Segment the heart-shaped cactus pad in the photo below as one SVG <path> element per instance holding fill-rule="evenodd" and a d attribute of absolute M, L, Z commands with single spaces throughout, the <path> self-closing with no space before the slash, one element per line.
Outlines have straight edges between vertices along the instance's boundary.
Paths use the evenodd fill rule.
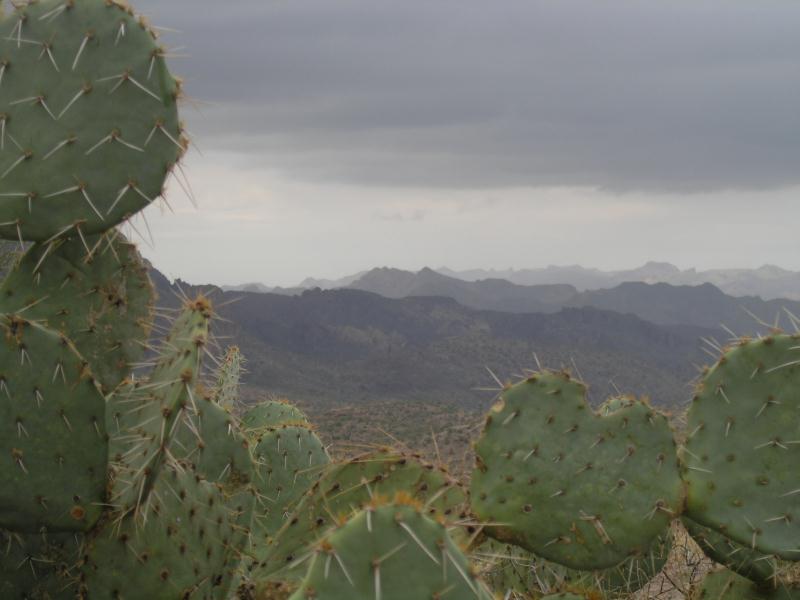
<path fill-rule="evenodd" d="M 680 510 L 683 495 L 673 434 L 666 417 L 655 411 L 644 402 L 626 398 L 611 399 L 595 414 L 586 401 L 586 387 L 563 373 L 538 373 L 504 391 L 491 411 L 476 447 L 477 466 L 472 475 L 472 507 L 488 535 L 523 547 L 543 557 L 569 567 L 585 570 L 610 568 L 632 555 L 644 553 Z"/>

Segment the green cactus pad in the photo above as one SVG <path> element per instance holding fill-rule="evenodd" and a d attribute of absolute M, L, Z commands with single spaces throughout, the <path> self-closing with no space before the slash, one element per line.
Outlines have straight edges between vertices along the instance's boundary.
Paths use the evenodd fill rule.
<path fill-rule="evenodd" d="M 111 503 L 117 511 L 124 513 L 135 509 L 144 501 L 161 466 L 171 456 L 167 451 L 172 437 L 185 414 L 187 406 L 196 411 L 195 386 L 199 383 L 202 356 L 208 341 L 209 322 L 212 316 L 211 304 L 201 297 L 187 303 L 164 341 L 155 367 L 149 378 L 122 386 L 109 400 L 107 422 L 111 437 L 109 449 L 113 475 Z"/>
<path fill-rule="evenodd" d="M 688 437 L 683 455 L 685 465 L 684 476 L 688 488 L 687 516 L 699 523 L 716 530 L 735 541 L 756 551 L 791 560 L 800 560 L 800 480 L 797 475 L 800 458 L 800 399 L 797 394 L 800 387 L 800 336 L 774 335 L 762 339 L 742 342 L 728 351 L 703 379 L 688 413 Z"/>
<path fill-rule="evenodd" d="M 267 428 L 276 427 L 288 423 L 300 423 L 308 421 L 307 416 L 298 408 L 286 401 L 280 400 L 265 400 L 256 405 L 243 414 L 242 419 L 243 427 L 249 432 L 257 436 L 263 429 Z"/>
<path fill-rule="evenodd" d="M 490 538 L 486 538 L 470 554 L 471 559 L 478 569 L 481 578 L 499 597 L 515 599 L 534 590 L 537 586 L 535 569 L 536 557 L 527 551 L 512 545 L 499 542 Z"/>
<path fill-rule="evenodd" d="M 270 539 L 284 524 L 300 499 L 319 478 L 324 468 L 329 464 L 330 460 L 322 443 L 310 427 L 301 425 L 286 425 L 264 432 L 254 449 L 254 456 L 258 465 L 258 475 L 255 484 L 260 493 L 258 512 L 255 519 L 254 532 L 256 539 Z"/>
<path fill-rule="evenodd" d="M 178 471 L 166 466 L 161 469 L 146 503 L 136 515 L 128 515 L 119 522 L 98 530 L 87 544 L 85 563 L 82 568 L 83 594 L 90 598 L 123 598 L 130 600 L 201 598 L 225 599 L 239 563 L 252 512 L 253 494 L 238 494 L 231 498 L 224 493 L 221 487 L 202 480 L 189 470 Z"/>
<path fill-rule="evenodd" d="M 601 416 L 592 412 L 585 399 L 585 386 L 565 374 L 539 373 L 505 391 L 488 418 L 482 435 L 476 445 L 477 465 L 472 478 L 472 507 L 479 519 L 486 522 L 487 535 L 519 545 L 547 559 L 575 569 L 590 570 L 613 567 L 632 555 L 645 554 L 653 541 L 681 510 L 682 486 L 678 471 L 675 444 L 667 419 L 642 402 L 625 400 L 620 407 Z"/>
<path fill-rule="evenodd" d="M 79 226 L 85 235 L 107 230 L 148 205 L 161 194 L 164 181 L 185 150 L 177 110 L 178 84 L 168 71 L 153 32 L 120 2 L 101 0 L 44 0 L 24 4 L 0 22 L 0 216 L 0 235 L 8 239 L 46 240 Z"/>
<path fill-rule="evenodd" d="M 243 368 L 244 360 L 238 347 L 234 346 L 229 348 L 216 373 L 215 379 L 216 383 L 214 387 L 213 394 L 215 402 L 230 412 L 238 404 L 240 379 L 244 369 Z"/>
<path fill-rule="evenodd" d="M 131 364 L 140 359 L 149 334 L 152 317 L 154 292 L 145 267 L 135 247 L 116 231 L 107 235 L 86 237 L 85 241 L 92 252 L 88 253 L 83 239 L 77 238 L 33 245 L 0 287 L 0 307 L 5 312 L 22 312 L 29 320 L 41 320 L 70 338 L 84 358 L 89 362 L 98 381 L 106 393 L 112 391 L 131 371 Z"/>
<path fill-rule="evenodd" d="M 81 556 L 82 534 L 66 533 L 55 534 L 44 532 L 33 534 L 21 534 L 0 530 L 0 598 L 7 600 L 45 599 L 52 600 L 74 600 L 78 588 L 77 573 L 77 565 Z"/>
<path fill-rule="evenodd" d="M 97 387 L 85 362 L 67 339 L 52 330 L 14 316 L 2 315 L 0 319 L 1 348 L 0 353 L 0 526 L 22 532 L 36 533 L 43 527 L 52 532 L 85 530 L 98 519 L 105 499 L 108 443 L 105 428 L 105 400 Z"/>
<path fill-rule="evenodd" d="M 709 558 L 744 577 L 754 581 L 765 582 L 773 581 L 785 563 L 773 557 L 753 550 L 749 547 L 737 543 L 716 531 L 696 523 L 690 519 L 683 517 L 682 522 L 687 531 Z"/>
<path fill-rule="evenodd" d="M 267 578 L 277 576 L 288 580 L 302 578 L 304 570 L 301 558 L 309 552 L 308 548 L 324 536 L 338 519 L 348 516 L 355 509 L 365 506 L 375 498 L 392 498 L 399 492 L 407 493 L 422 503 L 430 516 L 454 521 L 460 518 L 467 499 L 464 491 L 452 477 L 415 457 L 390 450 L 383 450 L 354 458 L 349 461 L 332 465 L 299 503 L 297 508 L 273 539 L 256 543 L 256 556 L 260 562 L 253 566 L 258 577 Z"/>
<path fill-rule="evenodd" d="M 781 587 L 775 589 L 768 586 L 759 586 L 755 583 L 729 570 L 723 568 L 709 572 L 697 585 L 693 586 L 689 596 L 689 600 L 800 600 L 800 589 L 795 588 Z"/>
<path fill-rule="evenodd" d="M 327 600 L 398 600 L 442 598 L 491 600 L 492 596 L 481 582 L 471 572 L 467 559 L 450 537 L 444 525 L 427 517 L 417 507 L 400 504 L 388 504 L 376 507 L 369 507 L 357 514 L 343 526 L 327 535 L 315 548 L 308 572 L 299 590 L 291 596 L 291 600 L 307 600 L 315 598 Z"/>
<path fill-rule="evenodd" d="M 229 481 L 237 485 L 254 480 L 254 465 L 247 438 L 240 431 L 235 417 L 209 397 L 195 393 L 195 406 L 187 406 L 171 443 L 172 454 L 183 461 L 193 464 L 195 472 L 211 482 L 226 485 Z"/>
<path fill-rule="evenodd" d="M 603 598 L 629 598 L 631 594 L 645 587 L 665 566 L 671 549 L 671 535 L 665 535 L 658 538 L 645 555 L 631 557 L 619 565 L 608 569 L 593 571 L 578 571 L 543 559 L 525 550 L 510 544 L 506 544 L 487 538 L 472 554 L 472 558 L 481 565 L 481 576 L 502 598 L 511 593 L 522 597 L 529 593 L 548 594 L 570 589 L 591 589 L 601 593 Z"/>

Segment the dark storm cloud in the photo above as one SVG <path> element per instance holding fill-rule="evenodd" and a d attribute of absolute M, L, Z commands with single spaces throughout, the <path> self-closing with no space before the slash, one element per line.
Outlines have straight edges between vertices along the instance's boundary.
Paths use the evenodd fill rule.
<path fill-rule="evenodd" d="M 170 44 L 185 46 L 190 58 L 176 59 L 174 68 L 186 77 L 190 94 L 211 104 L 188 116 L 202 146 L 240 150 L 248 159 L 302 179 L 343 181 L 348 183 L 454 187 L 548 185 L 590 185 L 614 190 L 701 191 L 735 188 L 772 188 L 800 184 L 800 3 L 789 0 L 671 0 L 667 2 L 623 0 L 285 0 L 276 3 L 262 0 L 140 0 L 136 6 L 157 22 L 183 31 L 166 37 Z"/>

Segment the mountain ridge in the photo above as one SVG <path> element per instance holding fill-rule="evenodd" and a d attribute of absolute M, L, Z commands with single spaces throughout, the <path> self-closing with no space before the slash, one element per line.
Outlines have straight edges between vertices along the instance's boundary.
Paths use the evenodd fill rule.
<path fill-rule="evenodd" d="M 673 285 L 699 286 L 705 283 L 711 283 L 730 296 L 739 297 L 756 296 L 766 300 L 784 299 L 800 301 L 800 272 L 791 271 L 774 265 L 766 265 L 753 269 L 713 269 L 709 270 L 681 269 L 671 263 L 652 261 L 634 269 L 606 271 L 574 265 L 552 266 L 536 269 L 475 269 L 458 271 L 443 267 L 428 269 L 452 278 L 472 282 L 490 279 L 502 279 L 518 285 L 571 285 L 579 291 L 589 291 L 612 288 L 626 282 L 665 283 Z M 301 293 L 303 289 L 334 289 L 349 286 L 375 269 L 336 279 L 324 279 L 306 278 L 297 285 L 288 288 L 272 287 L 259 283 L 252 283 L 235 286 L 225 286 L 226 290 L 256 291 L 289 294 Z"/>
<path fill-rule="evenodd" d="M 393 299 L 359 289 L 309 290 L 295 296 L 225 291 L 216 286 L 193 286 L 177 280 L 174 284 L 154 271 L 153 277 L 165 308 L 178 307 L 181 295 L 208 294 L 219 309 L 220 319 L 214 329 L 224 344 L 238 344 L 248 359 L 247 394 L 271 393 L 307 404 L 325 407 L 380 402 L 454 407 L 467 410 L 482 410 L 494 395 L 486 387 L 496 387 L 488 367 L 504 381 L 514 380 L 541 365 L 557 369 L 566 368 L 590 384 L 590 399 L 596 403 L 620 391 L 651 397 L 656 404 L 674 408 L 689 400 L 696 366 L 708 361 L 700 348 L 700 339 L 719 335 L 720 330 L 684 325 L 656 325 L 638 317 L 595 308 L 565 307 L 553 313 L 516 313 L 472 309 L 445 297 L 413 297 Z"/>

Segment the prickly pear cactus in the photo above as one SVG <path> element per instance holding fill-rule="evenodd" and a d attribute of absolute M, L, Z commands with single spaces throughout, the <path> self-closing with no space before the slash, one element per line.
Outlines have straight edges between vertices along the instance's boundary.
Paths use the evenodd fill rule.
<path fill-rule="evenodd" d="M 746 546 L 737 543 L 716 531 L 698 524 L 687 518 L 683 518 L 682 522 L 687 531 L 708 557 L 742 576 L 754 581 L 763 582 L 774 581 L 782 567 L 782 562 L 772 556 L 765 555 Z"/>
<path fill-rule="evenodd" d="M 543 559 L 523 549 L 487 538 L 472 553 L 472 559 L 481 566 L 481 577 L 502 597 L 525 597 L 529 594 L 548 594 L 573 589 L 594 590 L 606 599 L 627 598 L 647 585 L 665 566 L 671 547 L 671 535 L 659 536 L 645 555 L 629 557 L 626 561 L 612 568 L 594 571 L 578 571 Z"/>
<path fill-rule="evenodd" d="M 171 457 L 168 451 L 172 437 L 185 415 L 187 405 L 196 412 L 195 386 L 200 382 L 201 360 L 207 346 L 212 307 L 204 297 L 186 303 L 183 311 L 176 320 L 162 346 L 161 352 L 153 372 L 147 380 L 127 384 L 110 398 L 108 409 L 108 426 L 111 436 L 109 451 L 113 474 L 111 503 L 117 511 L 124 513 L 137 508 L 145 500 L 162 464 Z"/>
<path fill-rule="evenodd" d="M 697 584 L 691 590 L 689 600 L 800 600 L 800 589 L 795 589 L 784 587 L 759 586 L 750 580 L 724 568 L 720 568 L 710 572 Z"/>
<path fill-rule="evenodd" d="M 585 386 L 562 373 L 539 373 L 505 391 L 487 419 L 483 433 L 476 445 L 477 465 L 472 477 L 472 507 L 479 519 L 486 522 L 487 535 L 519 545 L 547 559 L 575 569 L 590 570 L 613 567 L 635 553 L 643 555 L 681 509 L 682 489 L 672 432 L 666 418 L 642 402 L 632 400 L 616 401 L 617 409 L 594 414 L 585 400 Z"/>
<path fill-rule="evenodd" d="M 212 394 L 216 403 L 228 411 L 232 411 L 237 403 L 239 398 L 239 386 L 241 377 L 244 371 L 244 360 L 238 347 L 232 345 L 227 351 L 216 374 L 216 382 Z"/>
<path fill-rule="evenodd" d="M 47 244 L 34 244 L 0 286 L 0 310 L 7 312 L 21 312 L 29 320 L 39 320 L 68 337 L 91 366 L 105 393 L 112 391 L 131 371 L 131 365 L 141 358 L 150 330 L 153 310 L 154 292 L 145 267 L 134 245 L 130 244 L 120 233 L 114 231 L 104 235 L 55 240 Z"/>
<path fill-rule="evenodd" d="M 16 316 L 0 315 L 0 482 L 0 527 L 20 532 L 37 533 L 43 527 L 50 531 L 84 531 L 93 525 L 100 516 L 105 499 L 108 443 L 105 426 L 105 400 L 96 385 L 88 366 L 68 339 L 54 331 Z"/>
<path fill-rule="evenodd" d="M 240 430 L 236 418 L 211 398 L 197 391 L 194 393 L 195 405 L 186 408 L 170 444 L 171 454 L 181 461 L 192 464 L 194 472 L 213 483 L 224 484 L 230 480 L 240 485 L 254 480 L 254 466 L 248 440 Z"/>
<path fill-rule="evenodd" d="M 123 517 L 120 522 L 95 531 L 88 542 L 82 572 L 83 594 L 90 598 L 119 598 L 148 600 L 154 598 L 184 598 L 225 599 L 241 558 L 239 549 L 243 545 L 252 516 L 254 496 L 244 491 L 231 496 L 225 493 L 222 486 L 205 481 L 190 470 L 181 470 L 167 466 L 160 470 L 151 493 L 139 512 Z"/>
<path fill-rule="evenodd" d="M 259 508 L 254 529 L 254 535 L 265 542 L 277 533 L 284 524 L 300 499 L 320 477 L 324 468 L 330 463 L 330 459 L 322 443 L 310 426 L 294 425 L 284 425 L 264 432 L 254 449 L 254 457 L 257 463 L 257 477 L 254 483 L 259 492 Z"/>
<path fill-rule="evenodd" d="M 291 423 L 291 424 L 308 422 L 307 416 L 298 408 L 287 401 L 279 400 L 265 400 L 256 405 L 243 414 L 242 419 L 242 423 L 245 430 L 257 436 L 264 428 L 276 427 L 284 424 Z"/>
<path fill-rule="evenodd" d="M 800 336 L 772 335 L 759 340 L 744 340 L 726 352 L 700 383 L 688 415 L 688 437 L 683 455 L 685 466 L 684 477 L 688 487 L 687 516 L 698 523 L 717 530 L 738 543 L 764 554 L 772 554 L 790 560 L 800 560 L 800 482 L 797 475 L 800 462 L 800 402 L 797 391 L 800 387 Z"/>
<path fill-rule="evenodd" d="M 313 550 L 307 574 L 299 590 L 292 595 L 291 600 L 307 600 L 311 598 L 323 598 L 327 600 L 401 600 L 429 598 L 447 598 L 491 600 L 492 596 L 481 582 L 472 574 L 467 559 L 450 537 L 445 526 L 425 516 L 424 511 L 412 502 L 385 504 L 379 502 L 364 509 L 341 527 L 329 533 Z"/>
<path fill-rule="evenodd" d="M 326 535 L 338 518 L 344 518 L 354 510 L 365 506 L 375 498 L 391 498 L 401 491 L 417 499 L 431 517 L 453 521 L 460 518 L 467 498 L 465 492 L 452 477 L 415 457 L 391 450 L 382 450 L 377 452 L 363 455 L 342 463 L 334 464 L 300 501 L 294 511 L 272 540 L 256 548 L 257 563 L 253 571 L 255 579 L 297 579 L 303 576 L 302 559 L 308 552 L 308 548 Z"/>
<path fill-rule="evenodd" d="M 71 533 L 54 534 L 43 531 L 32 535 L 0 530 L 0 598 L 11 600 L 35 599 L 70 600 L 75 599 L 78 588 L 78 578 L 76 566 L 80 560 L 83 538 L 81 534 Z"/>
<path fill-rule="evenodd" d="M 169 73 L 153 32 L 121 2 L 102 0 L 44 0 L 36 2 L 23 2 L 0 22 L 0 235 L 8 239 L 47 240 L 79 228 L 83 234 L 101 233 L 142 209 L 160 195 L 166 177 L 186 148 L 177 112 L 179 85 Z"/>

